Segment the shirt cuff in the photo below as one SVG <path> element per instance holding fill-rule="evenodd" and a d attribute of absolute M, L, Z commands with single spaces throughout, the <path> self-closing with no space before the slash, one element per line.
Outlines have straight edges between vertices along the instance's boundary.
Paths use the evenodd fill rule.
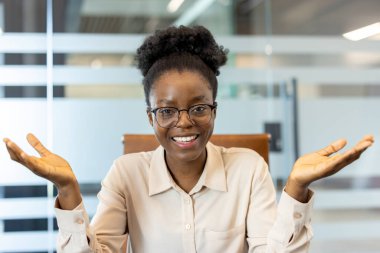
<path fill-rule="evenodd" d="M 89 218 L 82 201 L 75 209 L 71 210 L 66 210 L 60 209 L 60 205 L 59 204 L 58 199 L 56 199 L 55 204 L 55 212 L 59 229 L 65 232 L 76 233 L 81 233 L 86 232 L 86 229 L 89 225 Z"/>
<path fill-rule="evenodd" d="M 294 226 L 294 231 L 296 234 L 300 232 L 303 227 L 311 223 L 311 215 L 314 202 L 314 192 L 309 189 L 308 198 L 308 203 L 303 203 L 298 201 L 290 196 L 283 190 L 278 206 L 278 209 L 282 216 L 288 219 L 293 220 Z"/>
<path fill-rule="evenodd" d="M 304 228 L 306 228 L 308 237 L 312 237 L 311 222 L 311 217 L 312 209 L 314 201 L 314 195 L 313 191 L 309 190 L 309 201 L 305 203 L 300 202 L 291 197 L 283 190 L 278 206 L 277 211 L 277 218 L 275 224 L 275 229 L 272 230 L 270 237 L 281 244 L 286 245 L 290 243 L 290 239 L 298 237 L 298 236 Z"/>

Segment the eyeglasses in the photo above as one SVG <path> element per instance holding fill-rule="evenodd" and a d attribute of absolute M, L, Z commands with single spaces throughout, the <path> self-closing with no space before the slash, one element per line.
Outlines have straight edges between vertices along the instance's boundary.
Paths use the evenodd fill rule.
<path fill-rule="evenodd" d="M 180 111 L 186 111 L 189 119 L 193 125 L 203 125 L 208 124 L 212 117 L 212 111 L 217 108 L 217 104 L 215 101 L 213 105 L 205 104 L 197 104 L 192 106 L 187 109 L 180 109 L 173 107 L 163 107 L 157 108 L 150 110 L 155 116 L 156 121 L 160 127 L 167 128 L 171 128 L 175 127 L 178 123 L 180 116 Z"/>

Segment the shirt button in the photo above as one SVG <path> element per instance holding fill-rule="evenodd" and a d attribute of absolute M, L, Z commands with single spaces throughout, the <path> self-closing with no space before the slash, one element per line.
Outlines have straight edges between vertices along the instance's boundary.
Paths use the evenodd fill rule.
<path fill-rule="evenodd" d="M 296 219 L 300 219 L 302 216 L 302 214 L 298 212 L 295 212 L 293 215 L 294 218 Z"/>
<path fill-rule="evenodd" d="M 191 226 L 190 224 L 186 224 L 185 227 L 186 230 L 190 230 Z"/>
<path fill-rule="evenodd" d="M 187 199 L 186 202 L 189 206 L 191 204 L 191 200 L 189 199 Z"/>
<path fill-rule="evenodd" d="M 84 220 L 82 219 L 77 219 L 76 222 L 78 224 L 83 224 L 84 222 Z"/>

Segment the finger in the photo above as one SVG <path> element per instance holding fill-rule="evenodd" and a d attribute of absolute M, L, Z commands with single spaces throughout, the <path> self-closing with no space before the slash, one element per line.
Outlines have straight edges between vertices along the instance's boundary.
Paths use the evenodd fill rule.
<path fill-rule="evenodd" d="M 338 154 L 332 157 L 328 160 L 327 160 L 325 165 L 326 171 L 324 172 L 330 175 L 334 174 L 336 173 L 345 167 L 358 159 L 361 155 L 368 147 L 372 145 L 372 141 L 361 141 L 354 147 L 348 150 L 342 154 Z"/>
<path fill-rule="evenodd" d="M 19 162 L 22 160 L 20 158 L 10 147 L 6 146 L 6 147 L 11 159 L 14 161 Z"/>
<path fill-rule="evenodd" d="M 371 134 L 367 134 L 369 135 L 365 135 L 362 139 L 362 140 L 371 141 L 373 144 L 374 140 L 374 136 Z"/>
<path fill-rule="evenodd" d="M 8 138 L 4 138 L 3 141 L 4 142 L 8 152 L 12 160 L 16 160 L 17 158 L 16 154 L 13 151 L 10 147 L 10 145 L 9 147 L 11 141 Z"/>
<path fill-rule="evenodd" d="M 334 174 L 335 174 L 354 161 L 361 155 L 357 154 L 349 154 L 345 155 L 341 154 L 338 154 L 331 157 L 326 161 L 318 166 L 319 167 L 317 171 L 320 171 L 320 178 L 322 178 L 330 176 Z"/>
<path fill-rule="evenodd" d="M 340 150 L 346 145 L 347 141 L 344 139 L 340 139 L 332 143 L 328 146 L 316 152 L 320 155 L 324 156 L 328 156 Z"/>
<path fill-rule="evenodd" d="M 25 153 L 17 144 L 6 138 L 4 138 L 4 141 L 6 145 L 8 152 L 10 155 L 12 160 L 19 162 L 22 162 L 21 154 L 24 153 Z"/>
<path fill-rule="evenodd" d="M 35 150 L 43 157 L 48 155 L 49 153 L 50 155 L 50 151 L 45 148 L 41 143 L 33 134 L 29 133 L 27 136 L 27 139 L 30 144 L 31 145 L 32 145 Z"/>
<path fill-rule="evenodd" d="M 355 147 L 356 149 L 360 151 L 360 150 L 364 150 L 373 145 L 374 142 L 371 140 L 362 140 L 362 141 L 358 143 Z"/>
<path fill-rule="evenodd" d="M 349 158 L 350 157 L 355 157 L 359 158 L 362 153 L 369 147 L 374 143 L 372 141 L 364 140 L 363 140 L 358 143 L 352 148 L 343 153 L 343 157 Z"/>

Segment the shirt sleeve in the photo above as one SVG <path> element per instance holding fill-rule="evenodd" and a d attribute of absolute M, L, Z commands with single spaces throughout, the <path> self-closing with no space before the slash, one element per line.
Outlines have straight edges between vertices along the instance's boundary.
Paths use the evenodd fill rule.
<path fill-rule="evenodd" d="M 58 200 L 56 200 L 55 208 L 55 212 L 59 229 L 57 239 L 57 252 L 93 252 L 89 246 L 87 239 L 87 229 L 89 226 L 89 219 L 84 207 L 82 203 L 72 210 L 63 210 L 59 208 Z"/>
<path fill-rule="evenodd" d="M 314 199 L 313 192 L 309 190 L 309 201 L 306 203 L 302 203 L 292 198 L 283 190 L 277 210 L 277 216 L 274 224 L 269 233 L 268 239 L 269 249 L 265 252 L 308 252 L 310 241 L 312 239 L 313 235 L 311 224 L 311 215 Z"/>
<path fill-rule="evenodd" d="M 99 202 L 96 213 L 90 224 L 83 202 L 73 210 L 63 210 L 59 209 L 59 204 L 57 200 L 55 209 L 59 230 L 57 240 L 57 253 L 88 253 L 92 252 L 101 253 L 121 252 L 127 236 L 127 215 L 125 194 L 120 191 L 121 184 L 118 183 L 121 179 L 114 166 L 102 182 L 102 187 L 98 195 Z"/>
<path fill-rule="evenodd" d="M 309 201 L 306 203 L 302 203 L 292 198 L 283 190 L 278 206 L 276 200 L 276 192 L 266 163 L 263 160 L 259 165 L 258 175 L 255 176 L 251 187 L 251 200 L 248 211 L 247 220 L 247 231 L 248 253 L 308 253 L 309 243 L 312 237 L 311 218 L 312 205 L 314 200 L 313 193 L 309 190 Z"/>

